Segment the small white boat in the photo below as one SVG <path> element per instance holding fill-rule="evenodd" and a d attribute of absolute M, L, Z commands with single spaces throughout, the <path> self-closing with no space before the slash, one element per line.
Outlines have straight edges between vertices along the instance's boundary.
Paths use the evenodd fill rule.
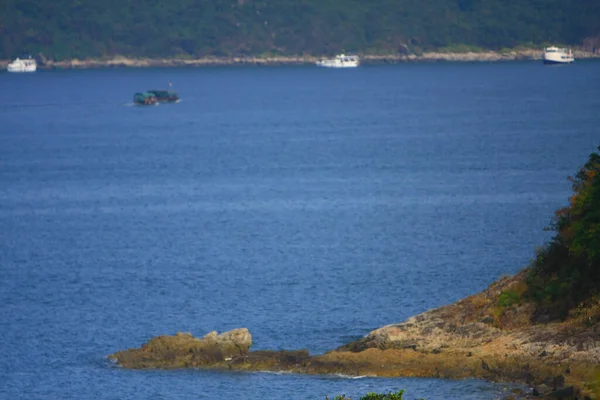
<path fill-rule="evenodd" d="M 315 62 L 317 66 L 333 68 L 343 68 L 358 67 L 360 62 L 358 56 L 354 55 L 349 55 L 341 54 L 332 59 L 328 59 Z"/>
<path fill-rule="evenodd" d="M 566 64 L 574 62 L 574 57 L 571 49 L 560 48 L 552 46 L 544 49 L 543 55 L 542 57 L 544 64 Z"/>
<path fill-rule="evenodd" d="M 30 58 L 28 59 L 24 59 L 16 58 L 12 63 L 8 64 L 7 68 L 8 72 L 35 72 L 37 68 L 37 64 L 35 60 Z"/>

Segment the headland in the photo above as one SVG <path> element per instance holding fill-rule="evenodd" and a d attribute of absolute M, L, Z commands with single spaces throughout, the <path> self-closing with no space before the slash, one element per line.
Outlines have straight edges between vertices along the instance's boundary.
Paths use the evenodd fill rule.
<path fill-rule="evenodd" d="M 200 340 L 189 333 L 155 337 L 139 348 L 117 352 L 108 357 L 122 367 L 134 369 L 166 369 L 193 368 L 222 370 L 291 372 L 305 374 L 342 374 L 355 376 L 408 377 L 428 377 L 454 379 L 479 378 L 493 381 L 520 382 L 531 386 L 542 396 L 561 398 L 595 398 L 600 370 L 600 305 L 580 310 L 565 321 L 534 325 L 530 321 L 534 308 L 532 304 L 508 303 L 504 300 L 505 294 L 522 291 L 527 270 L 514 276 L 502 278 L 481 292 L 450 305 L 431 310 L 408 319 L 402 323 L 385 326 L 373 331 L 360 340 L 345 345 L 321 355 L 311 355 L 305 350 L 275 351 L 250 351 L 252 337 L 246 328 L 238 329 L 218 335 L 213 331 Z"/>

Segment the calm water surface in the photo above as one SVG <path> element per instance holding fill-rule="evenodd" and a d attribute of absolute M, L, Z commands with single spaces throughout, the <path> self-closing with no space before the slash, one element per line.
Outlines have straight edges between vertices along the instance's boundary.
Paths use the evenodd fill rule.
<path fill-rule="evenodd" d="M 555 209 L 568 201 L 570 175 L 600 143 L 600 62 L 581 62 L 565 67 L 546 67 L 538 62 L 490 64 L 421 64 L 365 67 L 345 71 L 310 67 L 169 69 L 128 69 L 39 72 L 25 75 L 0 73 L 0 324 L 4 352 L 0 358 L 0 399 L 228 399 L 322 399 L 328 394 L 361 395 L 369 391 L 407 390 L 407 397 L 489 399 L 505 395 L 505 386 L 476 381 L 315 377 L 261 373 L 222 373 L 195 371 L 126 371 L 110 365 L 104 357 L 114 351 L 139 345 L 153 336 L 189 330 L 197 335 L 247 326 L 254 335 L 255 349 L 306 349 L 319 354 L 375 329 L 479 291 L 504 274 L 512 274 L 527 264 L 549 233 L 543 231 Z M 130 105 L 133 92 L 165 86 L 170 79 L 183 100 L 178 104 L 144 108 Z"/>

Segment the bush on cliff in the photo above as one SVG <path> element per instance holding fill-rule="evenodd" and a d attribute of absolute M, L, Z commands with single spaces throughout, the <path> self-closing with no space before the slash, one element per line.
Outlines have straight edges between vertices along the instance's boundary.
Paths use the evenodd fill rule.
<path fill-rule="evenodd" d="M 372 392 L 368 393 L 360 398 L 360 400 L 401 400 L 405 390 L 401 390 L 395 393 L 391 392 L 387 394 L 381 394 Z M 336 396 L 333 400 L 350 400 L 352 399 L 343 395 L 340 396 Z"/>
<path fill-rule="evenodd" d="M 555 215 L 551 227 L 556 233 L 549 244 L 539 251 L 531 269 L 527 280 L 528 288 L 527 296 L 535 301 L 539 307 L 533 317 L 535 323 L 565 318 L 570 309 L 598 294 L 600 287 L 600 154 L 593 152 L 587 162 L 571 180 L 573 191 L 569 206 L 558 210 Z"/>

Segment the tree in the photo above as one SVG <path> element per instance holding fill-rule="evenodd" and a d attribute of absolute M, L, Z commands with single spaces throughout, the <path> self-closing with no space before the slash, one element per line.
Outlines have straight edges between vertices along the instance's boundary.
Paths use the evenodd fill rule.
<path fill-rule="evenodd" d="M 549 245 L 539 251 L 528 278 L 529 294 L 539 305 L 539 312 L 535 315 L 550 319 L 566 317 L 568 310 L 596 294 L 600 288 L 600 154 L 593 152 L 587 162 L 574 177 L 569 178 L 572 183 L 573 194 L 570 199 L 569 206 L 558 210 L 555 215 L 551 227 L 556 233 Z"/>

